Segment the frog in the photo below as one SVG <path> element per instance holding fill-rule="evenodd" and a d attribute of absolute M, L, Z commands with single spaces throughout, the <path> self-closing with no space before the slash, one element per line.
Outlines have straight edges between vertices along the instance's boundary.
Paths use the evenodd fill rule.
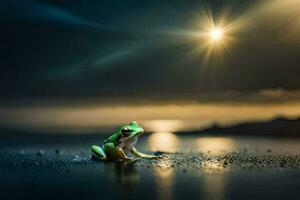
<path fill-rule="evenodd" d="M 92 158 L 103 161 L 123 161 L 132 162 L 137 160 L 140 158 L 154 159 L 160 157 L 155 155 L 151 155 L 139 152 L 134 146 L 138 140 L 139 136 L 144 135 L 144 130 L 135 120 L 129 123 L 131 124 L 126 124 L 117 129 L 111 136 L 104 140 L 102 147 L 95 145 L 91 145 Z M 131 153 L 134 157 L 129 156 Z"/>

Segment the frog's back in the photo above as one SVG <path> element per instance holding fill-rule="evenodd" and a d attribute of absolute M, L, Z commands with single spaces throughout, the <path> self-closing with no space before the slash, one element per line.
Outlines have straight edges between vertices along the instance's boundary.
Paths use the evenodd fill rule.
<path fill-rule="evenodd" d="M 119 130 L 118 130 L 115 132 L 110 136 L 104 140 L 104 144 L 109 143 L 114 143 L 114 144 L 118 143 L 119 139 L 120 141 L 121 135 Z"/>

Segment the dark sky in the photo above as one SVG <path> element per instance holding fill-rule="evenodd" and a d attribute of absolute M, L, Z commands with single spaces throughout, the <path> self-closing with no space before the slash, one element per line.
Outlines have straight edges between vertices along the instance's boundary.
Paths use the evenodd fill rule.
<path fill-rule="evenodd" d="M 164 96 L 175 94 L 179 96 L 231 91 L 255 91 L 281 88 L 285 90 L 295 90 L 300 89 L 299 75 L 300 71 L 300 14 L 295 7 L 297 1 L 288 0 L 283 3 L 278 0 L 270 1 L 268 4 L 250 0 L 214 0 L 210 1 L 182 0 L 109 0 L 105 1 L 93 0 L 5 0 L 0 2 L 0 13 L 2 25 L 0 33 L 0 64 L 1 68 L 0 79 L 0 95 L 4 98 L 68 96 L 108 96 L 112 95 L 128 96 L 138 94 L 146 95 L 160 94 Z M 222 57 L 212 57 L 210 63 L 203 63 L 203 55 L 191 56 L 196 44 L 178 36 L 178 33 L 194 29 L 193 25 L 196 17 L 200 11 L 209 7 L 214 16 L 218 16 L 224 9 L 230 9 L 231 19 L 240 20 L 244 25 L 233 35 L 236 41 Z"/>

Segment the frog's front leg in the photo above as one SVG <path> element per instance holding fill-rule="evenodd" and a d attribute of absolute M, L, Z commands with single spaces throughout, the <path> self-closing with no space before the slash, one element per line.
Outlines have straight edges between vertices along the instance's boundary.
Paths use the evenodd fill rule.
<path fill-rule="evenodd" d="M 131 158 L 130 158 L 126 155 L 121 147 L 113 145 L 115 144 L 113 143 L 107 143 L 104 145 L 104 149 L 106 153 L 109 160 L 122 160 L 126 161 L 127 160 L 131 160 Z"/>
<path fill-rule="evenodd" d="M 94 145 L 91 147 L 92 155 L 92 156 L 100 160 L 107 160 L 107 156 L 103 149 L 101 147 Z"/>
<path fill-rule="evenodd" d="M 151 158 L 149 159 L 154 158 L 158 158 L 158 156 L 153 155 L 149 155 L 142 153 L 138 151 L 136 151 L 138 150 L 134 147 L 131 148 L 131 153 L 138 157 L 147 158 Z"/>
<path fill-rule="evenodd" d="M 116 151 L 117 151 L 118 156 L 119 154 L 119 158 L 125 161 L 128 160 L 132 160 L 132 158 L 128 157 L 124 152 L 122 148 L 117 147 Z"/>

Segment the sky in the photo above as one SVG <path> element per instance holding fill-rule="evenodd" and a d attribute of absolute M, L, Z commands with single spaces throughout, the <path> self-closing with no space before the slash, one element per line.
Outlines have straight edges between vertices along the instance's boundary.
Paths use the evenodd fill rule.
<path fill-rule="evenodd" d="M 0 81 L 0 109 L 1 125 L 16 125 L 25 118 L 23 111 L 39 107 L 40 111 L 27 123 L 34 127 L 34 119 L 50 108 L 62 106 L 79 109 L 91 106 L 95 108 L 111 108 L 112 112 L 105 115 L 99 114 L 99 121 L 112 121 L 116 124 L 134 118 L 143 119 L 144 112 L 114 121 L 114 117 L 118 112 L 123 116 L 135 109 L 134 105 L 145 108 L 152 104 L 158 106 L 154 109 L 161 110 L 159 106 L 180 104 L 188 110 L 191 105 L 205 110 L 212 106 L 232 104 L 242 106 L 252 105 L 262 109 L 264 105 L 274 106 L 272 114 L 264 115 L 264 109 L 244 119 L 258 119 L 280 115 L 296 115 L 300 112 L 298 105 L 300 98 L 300 41 L 299 37 L 300 31 L 299 0 L 270 0 L 266 1 L 238 0 L 115 0 L 104 1 L 90 0 L 5 0 L 0 2 L 0 19 L 2 23 L 0 34 L 0 64 L 1 68 Z M 153 114 L 149 110 L 147 120 L 171 120 L 195 121 L 193 127 L 200 126 L 200 122 L 226 121 L 232 111 L 228 110 L 224 117 L 212 116 L 194 117 L 191 111 L 184 111 L 184 117 L 174 118 L 171 110 L 168 115 Z M 211 44 L 206 36 L 208 23 L 219 24 L 224 31 L 222 44 Z M 127 106 L 125 110 L 116 110 L 116 106 Z M 285 109 L 279 108 L 284 104 L 290 107 Z M 45 121 L 50 121 L 46 111 Z M 96 116 L 90 112 L 89 119 Z M 96 122 L 86 125 L 95 126 Z"/>

